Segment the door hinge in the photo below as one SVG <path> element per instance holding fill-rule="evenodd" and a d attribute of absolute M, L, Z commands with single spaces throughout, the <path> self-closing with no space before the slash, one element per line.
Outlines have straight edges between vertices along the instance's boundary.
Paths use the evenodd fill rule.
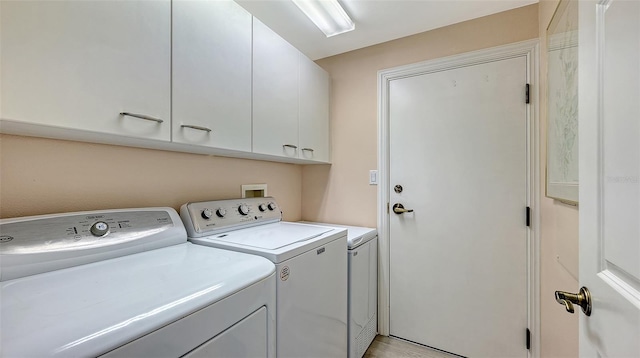
<path fill-rule="evenodd" d="M 531 212 L 530 207 L 527 206 L 526 209 L 526 226 L 529 227 L 531 226 Z"/>
<path fill-rule="evenodd" d="M 389 213 L 389 203 L 387 203 L 387 213 Z"/>
<path fill-rule="evenodd" d="M 528 84 L 526 84 L 525 89 L 525 103 L 528 104 L 530 103 L 530 85 Z"/>
<path fill-rule="evenodd" d="M 527 327 L 526 332 L 526 349 L 529 350 L 531 349 L 531 334 L 529 329 Z"/>

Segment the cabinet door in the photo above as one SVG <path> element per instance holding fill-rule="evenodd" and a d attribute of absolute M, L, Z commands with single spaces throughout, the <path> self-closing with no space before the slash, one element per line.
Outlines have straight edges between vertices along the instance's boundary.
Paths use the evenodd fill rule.
<path fill-rule="evenodd" d="M 173 141 L 249 152 L 251 151 L 251 43 L 252 17 L 248 12 L 231 0 L 215 1 L 174 0 L 172 16 L 173 53 L 172 76 L 172 97 Z"/>
<path fill-rule="evenodd" d="M 1 37 L 1 115 L 3 119 L 136 137 L 170 140 L 170 0 L 140 1 L 4 1 L 0 1 Z M 121 115 L 124 111 L 141 117 Z"/>
<path fill-rule="evenodd" d="M 253 54 L 253 151 L 257 153 L 291 157 L 298 157 L 298 81 L 299 51 L 254 17 L 253 24 L 254 33 Z"/>
<path fill-rule="evenodd" d="M 300 88 L 299 113 L 299 158 L 324 162 L 329 162 L 329 78 L 328 73 L 319 66 L 302 54 L 300 54 L 300 80 L 299 84 Z"/>

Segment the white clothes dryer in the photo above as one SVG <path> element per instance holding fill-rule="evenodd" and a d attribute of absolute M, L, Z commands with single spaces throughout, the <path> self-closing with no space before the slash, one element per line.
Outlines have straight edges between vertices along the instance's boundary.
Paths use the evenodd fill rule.
<path fill-rule="evenodd" d="M 276 353 L 278 357 L 347 357 L 347 253 L 346 230 L 309 224 L 282 222 L 281 211 L 273 198 L 246 198 L 240 199 L 189 203 L 182 206 L 180 213 L 193 243 L 258 255 L 269 259 L 276 265 L 277 281 L 277 336 Z"/>
<path fill-rule="evenodd" d="M 230 357 L 275 357 L 275 267 L 270 261 L 260 257 L 195 245 L 188 242 L 186 232 L 177 212 L 170 208 L 143 208 L 69 213 L 0 220 L 0 357 L 198 357 L 208 355 Z"/>
<path fill-rule="evenodd" d="M 377 230 L 372 228 L 321 223 L 303 222 L 307 223 L 340 228 L 347 228 L 348 234 L 348 350 L 350 358 L 361 358 L 377 335 L 377 283 L 378 279 L 377 270 L 378 265 L 377 248 Z"/>

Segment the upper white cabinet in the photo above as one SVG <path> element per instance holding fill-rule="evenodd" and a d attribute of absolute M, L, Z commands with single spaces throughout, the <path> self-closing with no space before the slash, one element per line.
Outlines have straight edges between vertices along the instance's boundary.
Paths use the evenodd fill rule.
<path fill-rule="evenodd" d="M 321 162 L 329 162 L 329 76 L 325 71 L 254 17 L 253 62 L 253 150 L 256 153 Z"/>
<path fill-rule="evenodd" d="M 298 112 L 299 92 L 298 94 L 299 51 L 254 17 L 253 28 L 253 150 L 256 153 L 297 158 L 300 150 L 298 146 Z"/>
<path fill-rule="evenodd" d="M 0 1 L 1 63 L 1 119 L 6 120 L 150 139 L 170 140 L 171 4 L 169 0 L 140 1 L 103 1 Z"/>
<path fill-rule="evenodd" d="M 251 127 L 252 15 L 231 0 L 214 1 L 173 0 L 172 47 L 172 112 L 173 142 L 251 152 Z"/>
<path fill-rule="evenodd" d="M 328 73 L 315 63 L 300 53 L 299 122 L 299 158 L 304 159 L 325 162 L 329 162 L 330 157 L 329 148 L 329 78 Z"/>
<path fill-rule="evenodd" d="M 329 163 L 329 77 L 325 71 L 232 0 L 68 0 L 0 1 L 0 133 L 36 136 L 188 152 L 299 163 Z"/>

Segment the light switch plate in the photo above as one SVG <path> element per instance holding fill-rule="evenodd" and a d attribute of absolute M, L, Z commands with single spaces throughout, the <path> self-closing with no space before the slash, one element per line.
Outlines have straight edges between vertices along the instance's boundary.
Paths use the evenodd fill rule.
<path fill-rule="evenodd" d="M 376 170 L 370 170 L 369 173 L 369 184 L 372 185 L 377 185 L 378 183 L 378 171 Z"/>

